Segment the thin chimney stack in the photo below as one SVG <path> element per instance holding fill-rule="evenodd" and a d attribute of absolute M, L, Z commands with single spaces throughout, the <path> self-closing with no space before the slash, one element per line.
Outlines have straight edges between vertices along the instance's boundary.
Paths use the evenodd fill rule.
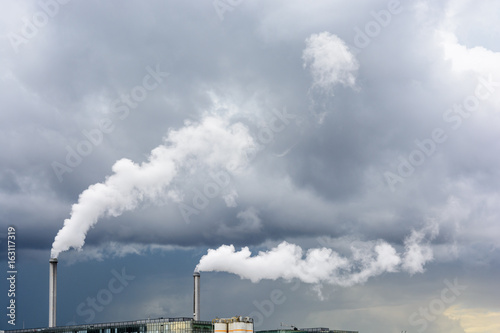
<path fill-rule="evenodd" d="M 49 262 L 50 263 L 49 284 L 49 327 L 56 327 L 56 318 L 57 296 L 57 266 L 58 258 L 51 258 Z"/>
<path fill-rule="evenodd" d="M 193 275 L 194 279 L 194 286 L 193 307 L 193 319 L 196 320 L 200 320 L 200 273 L 195 271 Z"/>

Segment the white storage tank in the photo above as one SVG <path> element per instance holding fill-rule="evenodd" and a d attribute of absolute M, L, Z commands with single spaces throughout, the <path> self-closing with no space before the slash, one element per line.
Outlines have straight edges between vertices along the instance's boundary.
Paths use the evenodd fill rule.
<path fill-rule="evenodd" d="M 245 319 L 246 333 L 253 333 L 254 331 L 253 321 L 250 318 L 246 317 Z"/>
<path fill-rule="evenodd" d="M 214 333 L 228 333 L 227 324 L 226 322 L 220 321 L 215 321 L 214 324 Z"/>
<path fill-rule="evenodd" d="M 228 332 L 231 333 L 246 333 L 247 327 L 247 323 L 244 322 L 239 320 L 239 318 L 234 318 L 228 325 Z"/>

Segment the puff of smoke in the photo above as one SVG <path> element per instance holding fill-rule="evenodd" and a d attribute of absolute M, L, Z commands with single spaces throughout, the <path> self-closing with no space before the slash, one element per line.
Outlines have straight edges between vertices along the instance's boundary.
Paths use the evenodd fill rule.
<path fill-rule="evenodd" d="M 438 224 L 429 224 L 428 226 L 419 231 L 413 230 L 410 236 L 405 239 L 405 252 L 403 264 L 403 268 L 412 275 L 416 273 L 423 273 L 425 263 L 433 260 L 433 253 L 429 243 L 423 244 L 422 243 L 426 238 L 430 240 L 434 239 L 438 235 Z"/>
<path fill-rule="evenodd" d="M 337 36 L 326 31 L 318 34 L 312 34 L 306 41 L 306 47 L 303 52 L 304 68 L 309 66 L 313 79 L 313 87 L 317 87 L 325 91 L 330 91 L 337 84 L 341 84 L 347 87 L 355 88 L 355 75 L 359 67 L 359 65 L 354 55 L 349 50 L 344 41 Z"/>
<path fill-rule="evenodd" d="M 124 211 L 133 210 L 144 200 L 153 200 L 168 196 L 167 188 L 174 178 L 184 170 L 191 171 L 198 166 L 211 170 L 225 167 L 228 163 L 235 166 L 246 164 L 245 151 L 254 149 L 255 144 L 246 127 L 240 123 L 231 124 L 227 119 L 215 116 L 206 116 L 198 123 L 187 123 L 180 130 L 170 130 L 163 144 L 153 149 L 147 161 L 140 164 L 135 163 L 128 159 L 122 159 L 116 162 L 112 168 L 113 174 L 101 183 L 93 184 L 80 194 L 78 202 L 72 206 L 70 218 L 66 219 L 63 226 L 56 236 L 52 246 L 51 257 L 57 258 L 59 253 L 72 248 L 81 249 L 84 244 L 87 233 L 97 222 L 102 216 L 120 216 Z"/>
<path fill-rule="evenodd" d="M 349 258 L 343 257 L 331 249 L 325 247 L 321 248 L 310 249 L 305 252 L 300 246 L 284 242 L 267 251 L 261 251 L 253 257 L 248 247 L 244 247 L 240 251 L 236 251 L 233 245 L 223 245 L 216 249 L 209 249 L 206 255 L 202 256 L 199 263 L 194 271 L 219 271 L 232 273 L 255 282 L 265 279 L 275 280 L 280 278 L 285 280 L 298 279 L 303 282 L 311 284 L 324 283 L 346 287 L 364 283 L 370 278 L 388 272 L 396 272 L 403 270 L 412 274 L 423 271 L 424 264 L 432 259 L 432 250 L 428 244 L 420 245 L 428 232 L 424 231 L 412 231 L 411 235 L 405 239 L 405 253 L 399 255 L 393 246 L 383 241 L 368 242 L 362 247 L 353 249 L 353 256 Z"/>

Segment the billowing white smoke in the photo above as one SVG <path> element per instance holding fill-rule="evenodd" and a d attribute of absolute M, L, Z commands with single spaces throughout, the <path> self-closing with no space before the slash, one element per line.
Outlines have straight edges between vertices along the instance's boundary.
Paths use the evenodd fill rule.
<path fill-rule="evenodd" d="M 325 31 L 325 32 L 310 35 L 305 41 L 306 46 L 302 53 L 303 65 L 304 68 L 309 68 L 313 81 L 309 94 L 311 103 L 309 110 L 313 115 L 318 124 L 322 124 L 327 114 L 326 104 L 328 101 L 323 94 L 329 95 L 333 95 L 333 88 L 340 84 L 348 88 L 356 89 L 356 75 L 359 68 L 359 64 L 356 58 L 344 41 L 335 35 Z"/>
<path fill-rule="evenodd" d="M 425 263 L 433 259 L 433 253 L 429 244 L 422 244 L 422 242 L 427 236 L 432 239 L 438 234 L 438 228 L 437 224 L 433 224 L 419 231 L 413 230 L 410 236 L 405 239 L 405 251 L 403 264 L 403 268 L 411 274 L 423 272 Z"/>
<path fill-rule="evenodd" d="M 59 231 L 53 243 L 51 257 L 57 258 L 59 253 L 72 248 L 81 249 L 84 244 L 87 232 L 97 223 L 98 219 L 104 216 L 120 216 L 123 212 L 136 208 L 143 200 L 153 200 L 167 195 L 167 187 L 183 168 L 190 170 L 196 166 L 201 166 L 210 170 L 224 167 L 229 164 L 233 168 L 245 163 L 245 151 L 253 148 L 255 144 L 246 127 L 239 123 L 231 124 L 225 119 L 213 116 L 207 116 L 199 123 L 187 123 L 185 127 L 178 130 L 171 130 L 165 139 L 163 144 L 152 150 L 147 162 L 137 164 L 128 159 L 121 159 L 112 166 L 113 174 L 107 178 L 105 182 L 92 185 L 80 194 L 78 202 L 72 206 L 71 217 L 65 220 L 63 228 Z"/>
<path fill-rule="evenodd" d="M 298 279 L 303 282 L 313 284 L 326 283 L 345 287 L 366 282 L 369 278 L 387 272 L 407 271 L 411 274 L 423 271 L 423 265 L 432 259 L 432 251 L 427 244 L 420 245 L 426 234 L 422 232 L 413 231 L 411 236 L 405 240 L 406 249 L 404 254 L 400 254 L 389 244 L 383 241 L 368 243 L 364 247 L 352 249 L 353 254 L 351 258 L 344 257 L 331 249 L 323 247 L 307 250 L 305 254 L 300 246 L 284 242 L 266 252 L 260 252 L 253 257 L 248 247 L 244 247 L 240 251 L 236 251 L 233 245 L 224 245 L 216 249 L 209 249 L 207 254 L 203 256 L 197 266 L 195 271 L 218 271 L 232 273 L 255 282 L 265 279 L 275 280 L 281 278 L 287 280 Z"/>
<path fill-rule="evenodd" d="M 355 88 L 356 75 L 359 65 L 353 52 L 352 54 L 344 41 L 337 36 L 328 32 L 323 32 L 318 34 L 312 34 L 306 41 L 306 47 L 303 52 L 304 67 L 309 67 L 313 78 L 313 87 L 317 87 L 323 90 L 330 91 L 336 84 L 341 84 L 347 87 Z"/>

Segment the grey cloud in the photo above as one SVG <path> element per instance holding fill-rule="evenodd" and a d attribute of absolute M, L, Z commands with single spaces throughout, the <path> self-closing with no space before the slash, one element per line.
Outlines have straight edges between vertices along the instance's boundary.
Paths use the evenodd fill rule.
<path fill-rule="evenodd" d="M 444 278 L 465 278 L 476 296 L 465 295 L 460 305 L 494 309 L 493 294 L 478 286 L 492 284 L 490 277 L 498 271 L 498 153 L 498 87 L 467 117 L 445 112 L 474 95 L 481 77 L 498 82 L 498 28 L 494 15 L 499 8 L 492 0 L 480 4 L 457 1 L 400 3 L 402 9 L 361 48 L 356 35 L 377 23 L 375 16 L 388 9 L 390 1 L 333 2 L 319 1 L 306 5 L 299 1 L 244 1 L 220 19 L 211 2 L 178 1 L 126 2 L 70 1 L 15 53 L 7 34 L 20 32 L 26 19 L 42 8 L 34 1 L 6 5 L 2 13 L 0 83 L 2 110 L 0 117 L 0 186 L 1 226 L 16 224 L 22 234 L 19 251 L 35 262 L 44 256 L 80 194 L 92 184 L 105 182 L 115 162 L 125 157 L 137 164 L 145 162 L 150 151 L 161 144 L 169 129 L 179 130 L 186 127 L 185 121 L 196 123 L 208 114 L 241 123 L 258 146 L 243 167 L 228 172 L 230 179 L 202 210 L 193 206 L 194 196 L 213 180 L 207 170 L 195 162 L 184 167 L 168 189 L 170 198 L 144 203 L 116 218 L 106 217 L 87 233 L 87 248 L 63 255 L 75 261 L 69 270 L 94 267 L 92 261 L 79 261 L 73 257 L 98 257 L 105 262 L 135 260 L 133 255 L 115 256 L 132 244 L 141 249 L 141 259 L 166 257 L 190 272 L 207 249 L 227 244 L 264 251 L 286 240 L 306 248 L 318 248 L 316 237 L 324 237 L 330 247 L 344 254 L 352 243 L 382 239 L 402 254 L 405 237 L 434 220 L 441 232 L 428 244 L 434 259 L 423 272 L 406 278 L 383 275 L 345 291 L 321 289 L 326 303 L 319 303 L 315 290 L 285 294 L 292 300 L 310 302 L 311 314 L 304 314 L 288 302 L 265 321 L 270 326 L 298 318 L 312 327 L 334 322 L 328 318 L 368 318 L 387 331 L 403 324 L 419 306 L 427 306 Z M 329 92 L 313 90 L 314 76 L 302 57 L 311 37 L 323 33 L 340 38 L 356 59 L 355 89 L 337 83 Z M 115 127 L 59 182 L 51 163 L 65 163 L 69 151 L 88 139 L 83 133 L 95 129 L 108 117 Z M 116 103 L 143 83 L 149 65 L 170 74 L 122 119 Z M 243 294 L 251 299 L 241 308 L 248 312 L 257 311 L 252 301 L 264 301 L 273 288 L 287 289 L 288 285 L 262 283 L 263 291 Z M 230 281 L 231 290 L 243 293 L 248 284 L 221 274 L 209 273 L 213 290 Z M 457 59 L 448 56 L 438 29 L 457 37 L 449 46 L 462 50 L 463 70 L 457 69 Z M 183 315 L 173 302 L 157 300 L 150 313 L 166 312 Z M 423 152 L 421 142 L 429 142 L 436 128 L 441 128 L 447 139 Z M 187 224 L 178 208 L 181 202 L 198 210 Z M 431 330 L 445 327 L 459 331 L 458 324 L 442 316 Z M 356 310 L 371 298 L 384 305 L 378 310 Z M 393 325 L 384 323 L 393 306 L 402 306 Z M 276 121 L 276 109 L 294 116 L 283 123 Z M 391 187 L 384 175 L 389 172 L 402 178 Z M 180 293 L 164 290 L 182 304 L 190 303 Z M 132 299 L 148 302 L 134 286 Z M 120 310 L 118 304 L 109 307 L 109 319 Z M 401 174 L 402 164 L 411 161 L 417 163 Z M 403 301 L 390 292 L 393 288 L 404 294 Z M 348 306 L 330 301 L 338 295 Z M 419 271 L 417 252 L 414 269 Z M 170 283 L 183 274 L 176 272 Z M 359 328 L 371 328 L 365 321 Z M 229 303 L 227 294 L 219 299 Z"/>

